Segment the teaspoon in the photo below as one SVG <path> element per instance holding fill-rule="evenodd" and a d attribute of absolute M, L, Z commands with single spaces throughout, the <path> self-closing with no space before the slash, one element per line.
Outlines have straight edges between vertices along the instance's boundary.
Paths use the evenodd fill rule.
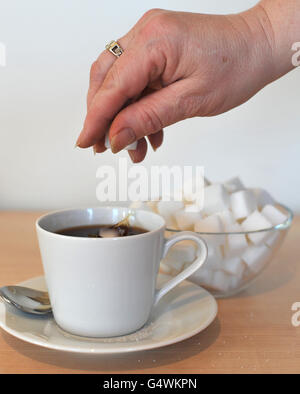
<path fill-rule="evenodd" d="M 5 286 L 0 288 L 0 298 L 6 303 L 13 306 L 22 311 L 33 314 L 40 314 L 38 315 L 46 314 L 52 312 L 49 297 L 47 292 L 20 286 Z"/>

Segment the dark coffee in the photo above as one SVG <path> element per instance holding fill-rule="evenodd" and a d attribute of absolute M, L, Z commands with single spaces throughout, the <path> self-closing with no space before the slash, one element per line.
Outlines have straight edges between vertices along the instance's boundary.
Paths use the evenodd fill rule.
<path fill-rule="evenodd" d="M 84 226 L 79 226 L 68 228 L 63 229 L 55 232 L 58 234 L 77 237 L 103 238 L 120 237 L 142 234 L 148 231 L 144 229 L 136 226 L 128 226 L 122 225 L 115 227 L 108 225 L 86 225 Z"/>

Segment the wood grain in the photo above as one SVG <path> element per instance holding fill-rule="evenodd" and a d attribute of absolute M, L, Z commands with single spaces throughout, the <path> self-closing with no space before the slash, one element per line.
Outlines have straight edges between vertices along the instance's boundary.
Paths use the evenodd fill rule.
<path fill-rule="evenodd" d="M 291 306 L 294 302 L 300 302 L 300 217 L 296 217 L 292 227 L 283 245 L 272 262 L 255 283 L 242 293 L 229 299 L 218 300 L 219 311 L 217 319 L 203 332 L 183 342 L 160 349 L 144 352 L 101 357 L 76 355 L 49 350 L 26 343 L 0 331 L 0 373 L 177 373 L 300 373 L 300 327 L 293 327 L 291 320 L 292 315 Z M 43 274 L 39 253 L 34 224 L 41 212 L 0 212 L 0 285 L 16 283 Z"/>

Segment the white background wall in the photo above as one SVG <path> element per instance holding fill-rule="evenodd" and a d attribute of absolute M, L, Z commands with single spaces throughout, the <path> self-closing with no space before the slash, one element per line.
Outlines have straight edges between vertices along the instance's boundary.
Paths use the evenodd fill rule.
<path fill-rule="evenodd" d="M 123 35 L 147 9 L 155 7 L 196 12 L 219 13 L 238 12 L 255 4 L 256 0 L 146 0 L 116 0 L 112 2 L 92 0 L 5 0 L 0 0 L 0 41 L 7 46 L 7 67 L 0 67 L 0 209 L 49 209 L 80 205 L 97 205 L 96 194 L 96 169 L 102 164 L 116 164 L 116 157 L 109 152 L 94 157 L 91 149 L 85 151 L 73 148 L 85 115 L 85 101 L 90 66 L 109 40 Z M 244 105 L 216 118 L 200 118 L 184 121 L 166 129 L 164 145 L 155 154 L 151 149 L 144 165 L 159 164 L 204 165 L 208 177 L 212 180 L 223 180 L 238 173 L 247 185 L 265 187 L 280 201 L 300 212 L 300 178 L 298 173 L 300 168 L 299 93 L 300 68 L 265 89 Z"/>

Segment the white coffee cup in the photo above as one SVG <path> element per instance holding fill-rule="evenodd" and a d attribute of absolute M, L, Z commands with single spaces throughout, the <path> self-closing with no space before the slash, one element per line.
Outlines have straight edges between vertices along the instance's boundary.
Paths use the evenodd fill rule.
<path fill-rule="evenodd" d="M 46 281 L 55 320 L 61 328 L 73 334 L 92 337 L 108 337 L 124 335 L 135 331 L 143 326 L 149 318 L 152 308 L 166 293 L 201 267 L 207 256 L 207 248 L 205 242 L 193 232 L 183 232 L 164 240 L 165 223 L 163 218 L 155 213 L 139 210 L 131 210 L 130 225 L 141 227 L 148 231 L 141 234 L 123 237 L 103 238 L 73 237 L 55 233 L 65 228 L 87 225 L 115 224 L 127 216 L 129 209 L 122 207 L 96 207 L 98 208 L 74 209 L 58 211 L 45 215 L 37 220 L 36 226 Z M 182 240 L 194 240 L 199 246 L 199 254 L 196 260 L 187 268 L 169 281 L 160 289 L 155 290 L 160 261 L 167 253 L 171 246 Z"/>

